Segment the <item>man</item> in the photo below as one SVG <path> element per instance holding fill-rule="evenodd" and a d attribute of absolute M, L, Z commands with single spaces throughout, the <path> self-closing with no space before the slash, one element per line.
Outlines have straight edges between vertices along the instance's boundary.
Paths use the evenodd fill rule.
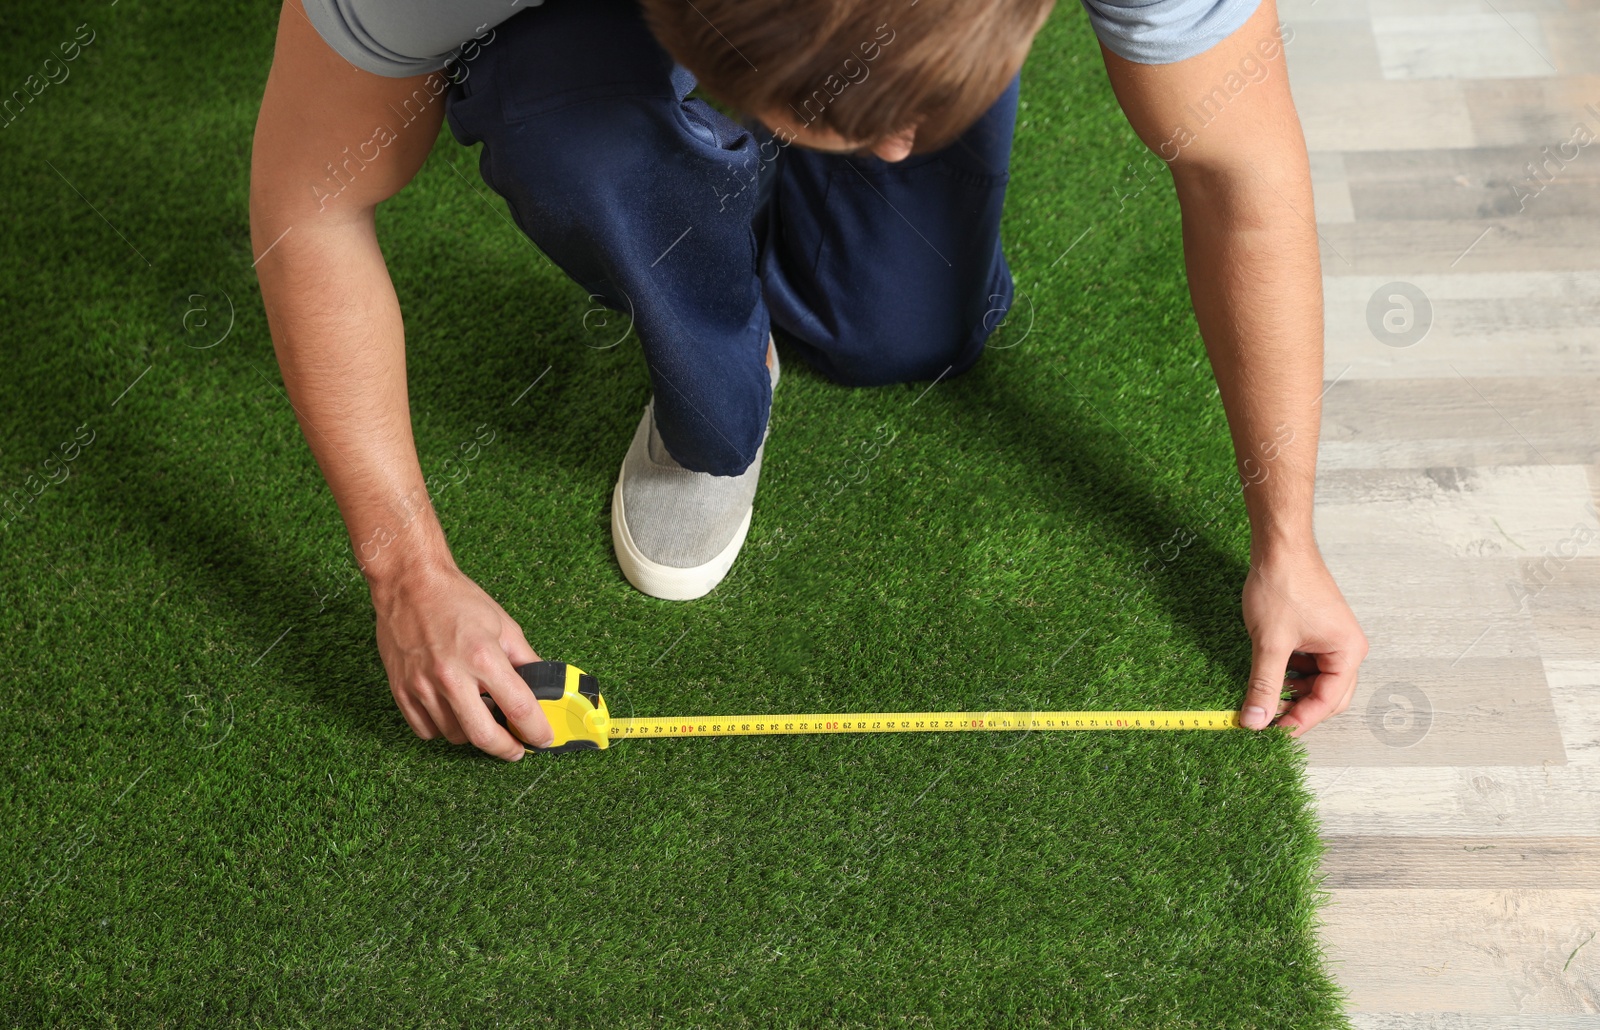
<path fill-rule="evenodd" d="M 703 596 L 728 573 L 748 530 L 778 369 L 774 336 L 829 378 L 852 386 L 950 378 L 972 366 L 1013 289 L 998 237 L 1021 64 L 1052 0 L 788 0 L 553 0 L 533 10 L 504 0 L 286 0 L 254 142 L 251 227 L 266 311 L 288 393 L 360 556 L 377 613 L 377 640 L 397 705 L 418 736 L 466 742 L 511 761 L 551 738 L 542 712 L 513 668 L 538 657 L 507 612 L 456 567 L 427 499 L 409 423 L 401 315 L 374 232 L 374 210 L 419 170 L 445 117 L 460 143 L 483 142 L 480 169 L 528 237 L 588 291 L 633 316 L 654 387 L 613 491 L 612 534 L 622 571 L 638 589 L 665 599 Z M 1274 718 L 1297 734 L 1347 707 L 1368 645 L 1320 557 L 1311 530 L 1322 371 L 1321 279 L 1307 156 L 1287 84 L 1274 0 L 1085 0 L 1115 93 L 1138 136 L 1169 163 L 1182 210 L 1192 298 L 1230 424 L 1253 534 L 1243 613 L 1255 650 L 1242 721 L 1257 730 Z M 695 82 L 746 118 L 742 125 L 688 94 Z M 1303 673 L 1294 702 L 1279 701 L 1290 665 Z M 490 718 L 484 693 L 506 714 L 515 737 Z"/>

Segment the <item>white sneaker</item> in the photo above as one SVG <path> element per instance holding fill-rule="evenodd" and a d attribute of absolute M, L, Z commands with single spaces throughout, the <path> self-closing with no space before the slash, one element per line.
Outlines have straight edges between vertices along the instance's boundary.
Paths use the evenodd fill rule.
<path fill-rule="evenodd" d="M 766 433 L 750 466 L 739 476 L 717 476 L 685 470 L 666 450 L 653 420 L 653 397 L 646 407 L 623 463 L 613 492 L 611 522 L 615 554 L 626 579 L 644 594 L 668 600 L 690 600 L 706 595 L 725 577 L 746 539 L 753 512 L 753 499 L 760 476 Z M 776 346 L 769 341 L 771 381 L 775 390 L 779 376 Z"/>

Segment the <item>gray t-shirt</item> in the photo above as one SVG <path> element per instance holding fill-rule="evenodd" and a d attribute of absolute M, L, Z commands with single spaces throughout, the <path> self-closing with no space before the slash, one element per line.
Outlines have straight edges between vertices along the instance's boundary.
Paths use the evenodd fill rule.
<path fill-rule="evenodd" d="M 542 4 L 545 0 L 303 0 L 309 19 L 328 45 L 358 68 L 388 77 L 405 77 L 439 70 L 459 54 L 463 46 L 524 9 Z M 1099 39 L 1109 50 L 1130 61 L 1146 64 L 1172 63 L 1206 51 L 1236 30 L 1255 12 L 1261 0 L 1080 0 Z"/>

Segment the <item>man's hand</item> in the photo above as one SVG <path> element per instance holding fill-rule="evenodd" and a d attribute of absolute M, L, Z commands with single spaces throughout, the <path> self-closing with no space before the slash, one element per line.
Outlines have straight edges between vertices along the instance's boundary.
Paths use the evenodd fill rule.
<path fill-rule="evenodd" d="M 377 642 L 395 700 L 413 731 L 424 740 L 443 736 L 455 745 L 469 741 L 484 751 L 513 762 L 524 755 L 523 744 L 495 721 L 480 695 L 490 694 L 522 741 L 548 747 L 553 735 L 542 709 L 515 667 L 539 660 L 520 629 L 500 605 L 453 564 L 411 572 L 389 584 L 373 586 L 373 600 L 377 615 Z"/>
<path fill-rule="evenodd" d="M 1246 729 L 1263 729 L 1273 717 L 1296 738 L 1325 718 L 1346 711 L 1355 690 L 1358 666 L 1368 653 L 1367 640 L 1315 547 L 1307 550 L 1277 551 L 1252 563 L 1243 591 L 1243 617 L 1253 644 L 1252 667 L 1241 719 Z M 1293 700 L 1281 700 L 1287 668 L 1293 668 L 1302 678 L 1292 681 Z"/>

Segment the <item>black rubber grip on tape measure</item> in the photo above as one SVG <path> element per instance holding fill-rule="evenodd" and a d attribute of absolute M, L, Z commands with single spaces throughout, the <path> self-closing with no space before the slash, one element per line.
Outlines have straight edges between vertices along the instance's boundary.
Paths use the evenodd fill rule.
<path fill-rule="evenodd" d="M 567 666 L 565 662 L 538 661 L 517 667 L 516 670 L 532 690 L 536 700 L 558 700 L 564 696 Z"/>
<path fill-rule="evenodd" d="M 588 699 L 593 707 L 599 708 L 600 698 L 597 681 L 594 677 L 586 673 L 580 673 L 578 688 L 580 694 Z"/>
<path fill-rule="evenodd" d="M 517 670 L 533 691 L 537 700 L 556 700 L 564 696 L 567 671 L 567 663 L 550 661 L 541 661 L 518 667 Z M 578 690 L 594 707 L 599 708 L 600 698 L 597 679 L 588 673 L 579 672 Z"/>
<path fill-rule="evenodd" d="M 600 745 L 588 740 L 572 740 L 563 745 L 544 748 L 535 747 L 531 748 L 545 754 L 555 754 L 583 750 L 598 750 Z"/>

